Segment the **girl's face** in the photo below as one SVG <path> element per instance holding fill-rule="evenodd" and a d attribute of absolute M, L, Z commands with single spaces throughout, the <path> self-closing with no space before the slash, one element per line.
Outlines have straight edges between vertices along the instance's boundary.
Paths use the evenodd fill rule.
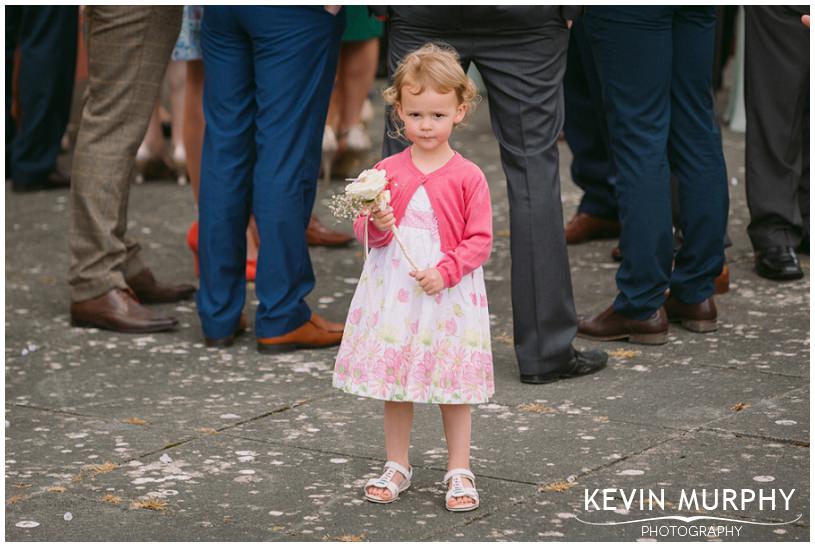
<path fill-rule="evenodd" d="M 406 137 L 416 146 L 425 151 L 432 151 L 442 145 L 446 145 L 454 126 L 462 121 L 466 113 L 466 104 L 460 104 L 456 94 L 453 90 L 442 94 L 428 86 L 420 94 L 412 94 L 409 87 L 403 87 L 401 94 L 401 102 L 397 104 L 397 113 L 404 124 Z"/>

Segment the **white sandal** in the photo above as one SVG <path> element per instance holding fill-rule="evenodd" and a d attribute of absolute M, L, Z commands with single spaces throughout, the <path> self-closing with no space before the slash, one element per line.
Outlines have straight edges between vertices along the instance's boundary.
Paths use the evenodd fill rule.
<path fill-rule="evenodd" d="M 445 498 L 445 505 L 446 509 L 452 512 L 462 512 L 475 510 L 479 507 L 480 503 L 479 495 L 475 487 L 475 476 L 470 470 L 462 468 L 457 468 L 449 471 L 445 474 L 443 483 L 447 486 L 452 482 L 452 486 L 447 492 Z M 466 496 L 475 500 L 474 504 L 463 506 L 451 506 L 449 502 L 453 498 L 465 497 Z M 465 487 L 462 481 L 462 477 L 468 478 L 472 483 L 473 487 Z"/>
<path fill-rule="evenodd" d="M 409 488 L 411 484 L 412 473 L 412 469 L 407 469 L 400 464 L 394 461 L 387 461 L 384 466 L 385 471 L 379 478 L 367 480 L 364 489 L 364 497 L 369 501 L 382 504 L 391 503 L 397 500 L 400 494 Z M 368 492 L 369 487 L 386 488 L 391 494 L 391 499 L 385 499 L 372 496 Z M 398 486 L 391 480 L 397 472 L 401 473 L 404 479 Z"/>

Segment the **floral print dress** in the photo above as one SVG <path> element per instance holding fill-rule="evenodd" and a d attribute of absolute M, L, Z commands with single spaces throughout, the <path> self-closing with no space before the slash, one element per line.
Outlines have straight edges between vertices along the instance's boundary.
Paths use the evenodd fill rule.
<path fill-rule="evenodd" d="M 410 275 L 411 267 L 396 242 L 392 241 L 389 245 L 371 250 L 352 300 L 334 370 L 333 385 L 351 394 L 385 400 L 449 404 L 473 404 L 487 402 L 494 392 L 493 370 L 487 300 L 482 267 L 462 277 L 460 283 L 433 296 L 427 295 Z M 399 227 L 400 237 L 420 268 L 433 267 L 442 257 L 437 220 L 424 187 L 420 186 L 411 199 Z"/>

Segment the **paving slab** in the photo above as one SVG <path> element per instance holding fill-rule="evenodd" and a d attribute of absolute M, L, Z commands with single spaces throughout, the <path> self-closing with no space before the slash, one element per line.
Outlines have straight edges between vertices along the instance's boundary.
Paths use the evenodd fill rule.
<path fill-rule="evenodd" d="M 81 357 L 68 355 L 67 360 L 10 364 L 6 373 L 25 366 L 25 373 L 7 382 L 7 399 L 16 404 L 63 410 L 112 419 L 125 419 L 133 416 L 151 423 L 169 422 L 190 430 L 201 428 L 219 428 L 261 415 L 316 396 L 314 380 L 330 377 L 327 351 L 298 353 L 258 362 L 254 348 L 250 354 L 247 348 L 233 348 L 229 351 L 194 348 L 188 344 L 171 342 L 166 352 L 145 351 L 140 347 L 160 347 L 153 344 L 154 335 L 128 340 L 130 347 L 122 348 L 115 342 L 82 350 Z M 30 390 L 15 389 L 21 383 L 34 388 Z"/>
<path fill-rule="evenodd" d="M 151 499 L 167 504 L 151 522 L 150 531 L 134 532 L 133 540 L 171 540 L 178 537 L 177 526 L 208 522 L 217 526 L 222 538 L 225 530 L 234 532 L 232 539 L 272 540 L 283 539 L 314 540 L 356 537 L 368 540 L 406 540 L 416 531 L 441 539 L 447 538 L 460 519 L 443 508 L 444 489 L 438 484 L 440 476 L 425 469 L 417 469 L 412 488 L 396 503 L 389 505 L 370 504 L 361 498 L 364 481 L 381 473 L 381 462 L 359 457 L 339 457 L 335 454 L 318 450 L 283 449 L 278 445 L 219 435 L 183 444 L 147 458 L 131 461 L 111 471 L 80 482 L 70 493 L 102 503 L 102 496 L 112 496 L 125 506 Z M 491 510 L 497 510 L 505 500 L 534 492 L 535 485 L 520 485 L 485 478 L 478 483 L 484 500 L 489 500 Z M 29 500 L 14 504 L 20 515 L 33 514 L 24 512 Z M 206 539 L 206 533 L 198 530 L 197 538 Z M 392 521 L 403 522 L 400 526 L 389 526 Z"/>
<path fill-rule="evenodd" d="M 491 403 L 475 407 L 473 413 L 473 442 L 471 458 L 475 475 L 533 484 L 556 481 L 623 458 L 670 437 L 677 432 L 652 425 L 639 425 L 611 422 L 606 418 L 574 414 L 541 404 L 530 403 L 514 406 Z M 382 428 L 382 402 L 343 394 L 303 405 L 292 412 L 266 417 L 229 429 L 226 434 L 273 442 L 277 444 L 315 449 L 323 447 L 339 454 L 356 454 L 384 462 L 384 434 Z M 446 469 L 447 453 L 439 410 L 433 405 L 414 405 L 414 426 L 411 441 L 411 464 L 435 469 L 440 480 Z M 368 442 L 363 445 L 358 441 L 364 437 Z"/>
<path fill-rule="evenodd" d="M 208 430 L 191 431 L 147 423 L 134 418 L 116 421 L 15 406 L 6 409 L 5 469 L 8 498 L 17 495 L 27 496 L 51 488 L 71 487 L 74 480 L 96 474 L 95 466 L 120 465 L 141 455 L 157 452 L 168 446 L 211 434 Z"/>
<path fill-rule="evenodd" d="M 765 399 L 730 416 L 709 424 L 705 428 L 791 442 L 804 446 L 808 446 L 810 437 L 810 392 L 809 387 L 805 386 L 776 398 Z"/>
<path fill-rule="evenodd" d="M 462 540 L 492 539 L 496 540 L 539 541 L 565 539 L 598 541 L 639 540 L 643 538 L 642 526 L 703 526 L 740 525 L 738 540 L 749 541 L 807 540 L 809 536 L 808 519 L 809 511 L 808 450 L 777 443 L 705 431 L 698 435 L 677 437 L 603 469 L 578 477 L 571 487 L 560 491 L 539 492 L 519 505 L 529 512 L 520 512 L 519 507 L 505 508 L 468 526 L 461 536 Z M 748 504 L 743 512 L 732 507 L 713 509 L 713 490 L 723 488 L 760 490 L 781 489 L 790 497 L 789 510 L 784 510 L 783 497 L 776 493 L 777 506 L 775 512 L 767 505 L 763 511 Z M 595 489 L 621 489 L 630 500 L 632 491 L 636 492 L 631 509 L 626 509 L 624 499 L 618 491 L 609 502 L 609 510 L 598 510 L 591 503 L 586 510 L 587 495 L 603 508 L 602 494 L 591 496 Z M 749 521 L 744 523 L 706 519 L 693 521 L 667 520 L 610 525 L 601 523 L 621 523 L 641 519 L 676 515 L 687 517 L 708 517 Z M 698 510 L 679 509 L 683 488 L 689 497 L 695 488 L 699 501 Z M 658 505 L 648 506 L 649 490 L 665 502 L 664 510 Z M 660 538 L 668 541 L 699 539 L 677 533 Z M 702 506 L 702 488 L 709 490 L 708 511 Z M 640 489 L 645 491 L 641 509 L 639 494 Z M 781 524 L 799 517 L 795 524 Z M 766 527 L 755 522 L 771 524 Z"/>
<path fill-rule="evenodd" d="M 208 519 L 196 520 L 181 515 L 170 506 L 162 509 L 152 509 L 137 507 L 132 500 L 119 500 L 113 493 L 68 493 L 58 494 L 48 493 L 7 507 L 5 537 L 6 541 L 42 541 L 46 540 L 86 542 L 185 541 L 279 541 L 283 536 L 269 527 L 255 522 L 242 522 L 239 527 L 228 520 L 224 523 Z M 65 520 L 65 513 L 70 513 L 70 520 Z"/>
<path fill-rule="evenodd" d="M 614 420 L 684 429 L 690 429 L 733 414 L 732 407 L 739 402 L 757 404 L 763 400 L 779 396 L 799 388 L 806 380 L 788 376 L 745 372 L 741 370 L 704 365 L 708 358 L 696 351 L 683 354 L 667 345 L 654 348 L 616 344 L 606 348 L 612 353 L 609 366 L 602 374 L 542 386 L 524 385 L 517 382 L 508 382 L 498 388 L 495 400 L 504 404 L 521 404 L 525 402 L 539 402 L 567 412 L 604 416 Z"/>

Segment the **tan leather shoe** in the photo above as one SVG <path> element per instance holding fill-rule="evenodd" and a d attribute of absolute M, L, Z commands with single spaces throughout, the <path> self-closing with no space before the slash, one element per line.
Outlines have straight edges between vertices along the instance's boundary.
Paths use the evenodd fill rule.
<path fill-rule="evenodd" d="M 566 244 L 573 244 L 580 243 L 596 239 L 606 239 L 618 237 L 620 233 L 620 223 L 616 220 L 610 220 L 590 215 L 586 213 L 578 212 L 569 220 L 565 228 Z"/>
<path fill-rule="evenodd" d="M 319 327 L 313 320 L 309 320 L 298 328 L 286 334 L 276 337 L 257 339 L 257 348 L 260 353 L 278 353 L 303 349 L 323 348 L 338 345 L 342 339 L 342 332 L 330 332 Z"/>
<path fill-rule="evenodd" d="M 665 308 L 669 322 L 679 322 L 682 327 L 692 332 L 701 333 L 711 332 L 717 330 L 717 309 L 713 297 L 708 298 L 702 302 L 695 304 L 687 304 L 682 302 L 672 295 L 666 301 Z"/>
<path fill-rule="evenodd" d="M 310 320 L 314 323 L 320 328 L 329 332 L 340 333 L 344 332 L 344 323 L 338 323 L 329 321 L 314 313 L 313 312 Z"/>
<path fill-rule="evenodd" d="M 134 276 L 125 280 L 128 285 L 133 291 L 140 301 L 146 303 L 170 303 L 190 299 L 194 294 L 196 289 L 193 285 L 185 284 L 163 284 L 158 282 L 153 275 L 149 268 L 145 268 Z"/>
<path fill-rule="evenodd" d="M 238 324 L 233 333 L 227 336 L 220 338 L 216 338 L 204 337 L 206 347 L 228 348 L 232 346 L 235 338 L 239 336 L 245 332 L 248 324 L 248 320 L 245 313 L 241 313 Z"/>
<path fill-rule="evenodd" d="M 93 327 L 125 333 L 145 333 L 160 332 L 174 329 L 179 324 L 175 318 L 158 314 L 140 305 L 135 295 L 130 290 L 120 289 L 114 289 L 98 297 L 80 302 L 73 302 L 70 307 L 71 325 L 81 327 Z"/>
<path fill-rule="evenodd" d="M 587 339 L 605 341 L 626 339 L 632 343 L 655 345 L 667 343 L 668 321 L 665 309 L 661 307 L 650 317 L 644 320 L 636 320 L 627 318 L 619 314 L 611 306 L 604 311 L 590 318 L 582 319 L 578 322 L 577 336 Z"/>
<path fill-rule="evenodd" d="M 727 263 L 725 263 L 720 274 L 714 279 L 715 294 L 719 295 L 729 292 L 729 267 Z"/>
<path fill-rule="evenodd" d="M 316 215 L 312 215 L 306 231 L 306 236 L 308 245 L 315 246 L 327 246 L 332 247 L 348 245 L 354 238 L 336 231 L 330 230 L 320 222 Z"/>

